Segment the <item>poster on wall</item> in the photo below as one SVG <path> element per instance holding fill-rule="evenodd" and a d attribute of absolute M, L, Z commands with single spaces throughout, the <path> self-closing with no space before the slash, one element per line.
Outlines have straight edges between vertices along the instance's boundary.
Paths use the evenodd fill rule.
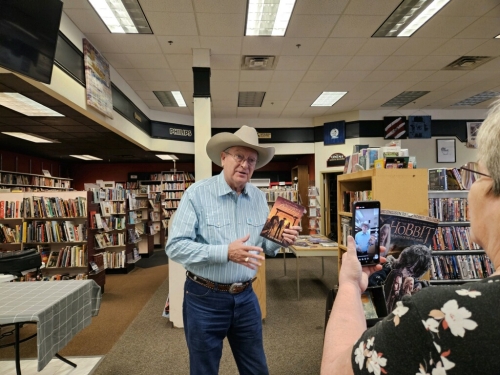
<path fill-rule="evenodd" d="M 407 139 L 406 116 L 401 116 L 393 117 L 389 116 L 384 118 L 384 122 L 385 126 L 384 131 L 384 139 Z"/>
<path fill-rule="evenodd" d="M 477 148 L 476 139 L 477 133 L 482 123 L 483 122 L 467 122 L 467 140 L 466 147 L 469 148 Z"/>
<path fill-rule="evenodd" d="M 325 123 L 323 127 L 324 129 L 324 145 L 341 144 L 345 144 L 345 121 L 337 121 L 335 122 Z"/>
<path fill-rule="evenodd" d="M 83 41 L 86 88 L 86 103 L 108 117 L 113 119 L 113 111 L 111 85 L 109 64 L 99 52 L 88 40 L 84 38 Z"/>
<path fill-rule="evenodd" d="M 417 138 L 431 138 L 431 116 L 408 116 L 408 138 L 412 139 Z"/>

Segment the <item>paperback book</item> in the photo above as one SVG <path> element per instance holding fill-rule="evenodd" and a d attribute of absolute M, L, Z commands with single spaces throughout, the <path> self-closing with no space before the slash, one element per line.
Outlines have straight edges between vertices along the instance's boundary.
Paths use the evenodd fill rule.
<path fill-rule="evenodd" d="M 412 295 L 422 288 L 421 278 L 431 269 L 431 249 L 435 233 L 438 226 L 438 220 L 430 217 L 400 211 L 382 210 L 380 215 L 381 223 L 379 234 L 380 245 L 386 247 L 386 254 L 381 254 L 387 257 L 392 256 L 392 269 L 388 275 L 384 285 L 384 292 L 386 300 L 387 312 L 389 313 L 396 307 L 396 303 L 402 299 L 404 295 Z"/>
<path fill-rule="evenodd" d="M 284 230 L 295 225 L 300 225 L 301 219 L 306 210 L 303 206 L 282 197 L 277 197 L 276 201 L 271 209 L 265 224 L 260 235 L 265 238 L 286 247 L 288 246 L 283 237 Z"/>

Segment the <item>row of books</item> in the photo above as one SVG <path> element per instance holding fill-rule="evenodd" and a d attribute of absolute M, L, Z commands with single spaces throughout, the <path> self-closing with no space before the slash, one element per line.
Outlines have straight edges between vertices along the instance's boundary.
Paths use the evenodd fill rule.
<path fill-rule="evenodd" d="M 470 233 L 470 227 L 450 226 L 452 227 L 438 227 L 435 233 L 433 240 L 433 250 L 481 250 L 480 246 L 475 243 L 471 240 Z"/>
<path fill-rule="evenodd" d="M 87 210 L 87 201 L 86 197 L 77 197 L 74 199 L 67 199 L 67 200 L 57 197 L 48 197 L 35 196 L 31 197 L 23 198 L 23 202 L 21 206 L 21 216 L 27 218 L 27 217 L 42 218 L 52 218 L 57 217 L 61 218 L 80 217 L 85 217 Z"/>
<path fill-rule="evenodd" d="M 101 212 L 102 216 L 109 216 L 113 214 L 124 214 L 126 209 L 126 205 L 124 201 L 102 201 L 100 202 Z"/>
<path fill-rule="evenodd" d="M 186 184 L 183 182 L 172 183 L 168 182 L 169 183 L 163 183 L 162 185 L 162 189 L 165 190 L 185 190 L 186 188 Z"/>
<path fill-rule="evenodd" d="M 429 190 L 467 190 L 470 188 L 470 184 L 462 180 L 462 176 L 458 168 L 432 168 L 428 170 L 429 176 Z"/>
<path fill-rule="evenodd" d="M 351 210 L 353 202 L 358 201 L 362 201 L 373 200 L 372 190 L 366 190 L 364 191 L 346 191 L 343 193 L 342 200 L 342 210 L 345 212 L 351 212 Z"/>
<path fill-rule="evenodd" d="M 157 178 L 158 180 L 167 181 L 194 181 L 195 179 L 193 174 L 188 172 L 179 172 L 177 173 L 168 173 L 158 174 L 162 177 L 161 178 Z"/>
<path fill-rule="evenodd" d="M 93 202 L 98 202 L 102 200 L 114 201 L 117 200 L 125 200 L 126 198 L 127 190 L 120 188 L 90 188 L 89 191 L 91 191 L 93 196 Z"/>
<path fill-rule="evenodd" d="M 21 214 L 20 207 L 21 209 L 21 204 L 19 200 L 15 201 L 0 201 L 0 219 L 19 218 L 21 218 Z"/>
<path fill-rule="evenodd" d="M 343 174 L 354 172 L 360 170 L 366 170 L 376 168 L 416 168 L 416 158 L 408 154 L 408 149 L 403 149 L 399 146 L 371 147 L 367 145 L 355 145 L 352 155 L 346 156 Z"/>
<path fill-rule="evenodd" d="M 8 226 L 10 225 L 4 224 L 0 224 L 0 243 L 20 243 L 22 238 L 21 233 L 21 225 L 16 225 L 13 227 Z"/>
<path fill-rule="evenodd" d="M 183 195 L 184 192 L 182 191 L 168 191 L 170 192 L 165 192 L 165 199 L 181 199 Z"/>
<path fill-rule="evenodd" d="M 467 255 L 445 256 L 432 256 L 431 269 L 431 280 L 458 280 L 481 279 L 488 277 L 493 274 L 495 270 L 492 262 L 488 256 L 484 254 L 485 255 Z"/>
<path fill-rule="evenodd" d="M 294 202 L 297 202 L 298 196 L 298 191 L 290 188 L 291 189 L 261 189 L 264 193 L 267 201 L 272 202 L 276 201 L 278 197 L 281 197 L 285 199 L 290 200 Z"/>
<path fill-rule="evenodd" d="M 341 243 L 342 245 L 347 246 L 347 238 L 350 234 L 352 237 L 352 222 L 350 217 L 348 217 L 342 216 L 340 225 L 342 234 Z"/>
<path fill-rule="evenodd" d="M 123 251 L 111 252 L 107 252 L 109 251 L 104 252 L 104 260 L 105 268 L 107 269 L 120 268 L 124 268 L 127 259 L 126 258 L 126 254 L 125 250 L 121 250 Z"/>
<path fill-rule="evenodd" d="M 112 233 L 104 232 L 102 233 L 97 233 L 94 235 L 96 242 L 98 248 L 104 248 L 112 246 L 124 246 L 125 244 L 125 233 Z"/>
<path fill-rule="evenodd" d="M 164 207 L 167 208 L 177 208 L 179 206 L 180 200 L 168 200 L 164 202 Z"/>
<path fill-rule="evenodd" d="M 123 216 L 117 216 L 111 215 L 107 217 L 101 217 L 101 215 L 95 211 L 90 211 L 90 228 L 95 229 L 103 229 L 104 231 L 121 230 L 125 229 L 126 225 L 126 218 Z"/>
<path fill-rule="evenodd" d="M 147 194 L 159 192 L 162 192 L 163 189 L 161 184 L 149 184 L 147 185 L 140 185 L 139 193 L 142 194 Z"/>
<path fill-rule="evenodd" d="M 87 240 L 87 224 L 85 223 L 76 224 L 71 221 L 35 221 L 29 222 L 23 222 L 20 236 L 23 243 L 30 242 L 58 243 L 63 242 L 83 242 Z"/>
<path fill-rule="evenodd" d="M 429 198 L 429 216 L 436 218 L 443 222 L 462 222 L 469 221 L 468 201 L 467 198 Z"/>
<path fill-rule="evenodd" d="M 160 221 L 160 213 L 158 212 L 150 212 L 150 219 L 153 221 Z"/>
<path fill-rule="evenodd" d="M 58 250 L 54 250 L 49 252 L 45 251 L 41 252 L 41 257 L 47 268 L 70 267 L 87 267 L 86 245 L 82 245 L 80 246 L 67 246 Z"/>
<path fill-rule="evenodd" d="M 40 176 L 35 176 L 15 174 L 2 172 L 0 175 L 0 179 L 1 183 L 12 185 L 31 185 L 43 187 L 57 187 L 61 188 L 66 189 L 70 188 L 70 180 L 62 180 L 57 178 Z"/>

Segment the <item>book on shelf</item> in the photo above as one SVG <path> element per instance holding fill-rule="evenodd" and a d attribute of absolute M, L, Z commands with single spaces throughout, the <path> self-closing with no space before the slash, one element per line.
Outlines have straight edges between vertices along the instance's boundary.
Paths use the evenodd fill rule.
<path fill-rule="evenodd" d="M 302 206 L 296 203 L 281 197 L 277 197 L 276 201 L 271 209 L 265 224 L 260 234 L 263 237 L 281 245 L 287 247 L 287 243 L 283 239 L 283 235 L 284 229 L 300 224 L 302 216 L 306 213 L 306 209 Z"/>
<path fill-rule="evenodd" d="M 392 269 L 388 275 L 384 285 L 387 310 L 388 314 L 396 307 L 396 303 L 402 299 L 404 295 L 411 295 L 421 289 L 421 277 L 429 271 L 431 266 L 431 248 L 434 234 L 438 226 L 438 220 L 427 216 L 413 214 L 401 211 L 381 210 L 380 220 L 379 243 L 386 248 L 385 256 L 391 256 L 395 258 Z"/>
<path fill-rule="evenodd" d="M 446 168 L 432 168 L 428 170 L 429 176 L 429 190 L 448 190 L 447 177 L 447 173 Z"/>

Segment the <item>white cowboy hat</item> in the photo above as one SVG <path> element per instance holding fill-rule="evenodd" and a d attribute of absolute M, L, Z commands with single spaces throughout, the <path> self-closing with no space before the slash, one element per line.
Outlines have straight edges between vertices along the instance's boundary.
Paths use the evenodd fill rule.
<path fill-rule="evenodd" d="M 244 125 L 234 133 L 235 134 L 226 132 L 215 134 L 207 143 L 206 150 L 209 157 L 216 165 L 221 166 L 221 152 L 231 147 L 238 146 L 242 146 L 250 148 L 254 150 L 258 153 L 258 160 L 254 169 L 258 169 L 270 162 L 274 155 L 275 151 L 274 147 L 267 147 L 259 146 L 257 131 L 252 127 Z"/>

